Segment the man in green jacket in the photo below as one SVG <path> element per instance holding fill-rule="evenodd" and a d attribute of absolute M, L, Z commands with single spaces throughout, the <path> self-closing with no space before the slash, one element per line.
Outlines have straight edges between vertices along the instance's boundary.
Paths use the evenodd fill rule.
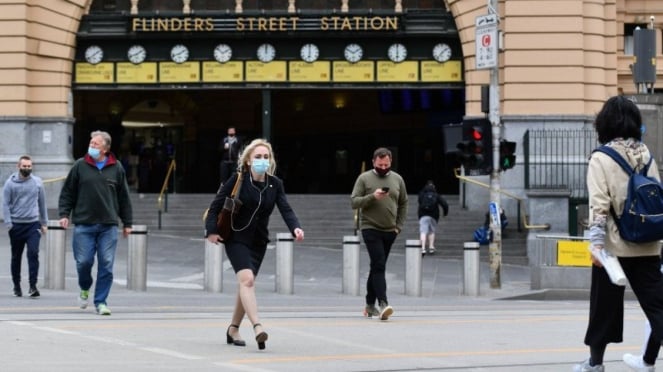
<path fill-rule="evenodd" d="M 76 263 L 80 292 L 78 300 L 82 309 L 87 308 L 89 292 L 93 282 L 91 273 L 96 254 L 98 263 L 97 278 L 94 296 L 94 303 L 97 314 L 110 316 L 111 312 L 106 303 L 113 281 L 113 268 L 118 236 L 118 220 L 122 221 L 124 238 L 132 232 L 132 209 L 126 175 L 122 165 L 110 151 L 111 137 L 107 132 L 96 131 L 92 132 L 87 154 L 75 162 L 68 175 L 62 188 L 59 200 L 59 224 L 66 229 L 71 215 L 71 222 L 75 224 L 72 242 L 74 256 Z"/>
<path fill-rule="evenodd" d="M 361 173 L 355 182 L 351 197 L 351 204 L 353 209 L 360 209 L 360 227 L 370 260 L 370 269 L 367 284 L 366 305 L 364 314 L 369 317 L 378 316 L 382 320 L 386 320 L 392 315 L 394 310 L 388 303 L 386 292 L 387 288 L 385 276 L 386 265 L 390 250 L 397 236 L 401 231 L 406 218 L 408 201 L 406 188 L 403 178 L 391 169 L 392 157 L 391 151 L 386 148 L 379 148 L 374 151 L 372 163 L 374 169 Z M 377 309 L 375 303 L 377 299 L 378 305 Z"/>

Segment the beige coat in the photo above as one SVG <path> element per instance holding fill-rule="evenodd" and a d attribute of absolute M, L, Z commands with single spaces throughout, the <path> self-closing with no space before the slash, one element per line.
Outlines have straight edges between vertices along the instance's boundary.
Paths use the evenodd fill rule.
<path fill-rule="evenodd" d="M 594 152 L 589 159 L 587 178 L 587 185 L 589 193 L 589 204 L 592 228 L 605 226 L 605 248 L 616 256 L 623 257 L 648 256 L 660 255 L 659 242 L 643 243 L 634 243 L 625 241 L 621 238 L 616 224 L 610 211 L 611 205 L 619 216 L 623 209 L 627 191 L 628 175 L 619 165 L 606 154 L 599 152 Z M 647 147 L 642 143 L 629 140 L 615 140 L 608 144 L 625 158 L 628 163 L 640 170 L 649 160 L 651 156 Z M 657 165 L 654 159 L 647 175 L 660 179 Z"/>

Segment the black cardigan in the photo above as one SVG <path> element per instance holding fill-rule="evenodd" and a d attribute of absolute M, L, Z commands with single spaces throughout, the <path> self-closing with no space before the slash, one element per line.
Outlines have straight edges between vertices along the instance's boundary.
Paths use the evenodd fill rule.
<path fill-rule="evenodd" d="M 276 205 L 291 233 L 297 228 L 302 228 L 293 210 L 287 200 L 282 181 L 277 176 L 266 175 L 266 183 L 261 187 L 253 184 L 249 172 L 243 174 L 242 186 L 239 197 L 242 204 L 239 212 L 232 220 L 233 232 L 228 243 L 235 241 L 240 242 L 249 246 L 256 245 L 266 245 L 269 241 L 268 221 Z M 217 233 L 216 223 L 217 217 L 224 203 L 225 198 L 229 196 L 237 179 L 237 173 L 234 173 L 220 189 L 211 203 L 205 222 L 206 236 L 212 233 Z"/>

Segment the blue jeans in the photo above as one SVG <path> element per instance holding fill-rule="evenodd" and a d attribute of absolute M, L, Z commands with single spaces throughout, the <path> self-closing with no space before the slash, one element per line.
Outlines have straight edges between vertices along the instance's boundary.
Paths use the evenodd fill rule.
<path fill-rule="evenodd" d="M 97 281 L 95 290 L 94 301 L 95 307 L 102 303 L 105 304 L 113 282 L 113 267 L 118 238 L 118 229 L 117 225 L 97 224 L 91 225 L 76 225 L 74 229 L 73 242 L 73 253 L 77 268 L 79 287 L 83 290 L 89 290 L 93 283 L 91 272 L 94 264 L 95 253 L 97 257 Z"/>

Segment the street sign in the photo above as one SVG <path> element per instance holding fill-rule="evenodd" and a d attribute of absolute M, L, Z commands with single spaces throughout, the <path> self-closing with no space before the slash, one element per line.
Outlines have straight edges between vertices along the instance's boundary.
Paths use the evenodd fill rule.
<path fill-rule="evenodd" d="M 476 69 L 486 69 L 496 67 L 498 64 L 498 20 L 497 15 L 492 14 L 485 15 L 476 17 L 475 22 L 476 29 L 475 32 L 475 45 Z"/>

